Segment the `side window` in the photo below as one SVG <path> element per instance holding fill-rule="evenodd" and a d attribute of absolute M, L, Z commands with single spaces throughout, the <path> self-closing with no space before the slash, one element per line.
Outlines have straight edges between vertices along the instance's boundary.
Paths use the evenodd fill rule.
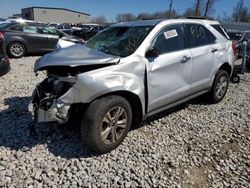
<path fill-rule="evenodd" d="M 20 26 L 22 25 L 16 25 L 9 28 L 9 29 L 13 31 L 23 31 L 22 27 Z"/>
<path fill-rule="evenodd" d="M 94 26 L 91 30 L 93 32 L 98 32 L 98 26 Z"/>
<path fill-rule="evenodd" d="M 206 33 L 209 38 L 210 45 L 211 44 L 217 43 L 216 42 L 216 38 L 210 31 L 206 29 Z"/>
<path fill-rule="evenodd" d="M 183 29 L 182 26 L 183 25 L 171 25 L 173 26 L 168 26 L 161 31 L 155 39 L 153 43 L 153 47 L 161 52 L 159 54 L 171 52 L 184 49 Z"/>
<path fill-rule="evenodd" d="M 22 27 L 24 32 L 31 33 L 37 33 L 37 26 L 32 24 L 24 24 Z"/>
<path fill-rule="evenodd" d="M 201 25 L 197 24 L 186 24 L 185 27 L 185 31 L 188 37 L 187 39 L 186 37 L 186 42 L 187 46 L 191 48 L 196 47 L 203 46 L 215 43 L 216 39 L 216 38 L 208 29 Z"/>
<path fill-rule="evenodd" d="M 37 32 L 43 34 L 45 34 L 58 35 L 57 31 L 55 29 L 47 27 L 39 27 L 41 26 L 37 27 Z"/>
<path fill-rule="evenodd" d="M 210 25 L 215 29 L 226 38 L 229 39 L 224 28 L 220 25 Z"/>

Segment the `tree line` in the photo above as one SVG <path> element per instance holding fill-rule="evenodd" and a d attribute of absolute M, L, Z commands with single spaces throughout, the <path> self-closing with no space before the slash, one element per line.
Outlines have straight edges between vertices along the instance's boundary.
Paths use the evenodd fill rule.
<path fill-rule="evenodd" d="M 117 14 L 115 18 L 115 22 L 126 22 L 138 20 L 151 19 L 162 19 L 175 18 L 179 16 L 204 16 L 214 18 L 220 20 L 226 21 L 241 22 L 250 22 L 250 10 L 244 4 L 244 0 L 238 0 L 238 1 L 235 7 L 233 7 L 233 11 L 231 15 L 227 15 L 227 13 L 223 11 L 222 16 L 220 16 L 214 17 L 215 8 L 215 4 L 220 0 L 193 0 L 193 5 L 192 7 L 188 7 L 182 14 L 179 14 L 173 7 L 174 0 L 168 0 L 168 5 L 166 5 L 166 11 L 158 11 L 154 13 L 151 14 L 142 12 L 137 15 L 135 15 L 131 13 L 121 13 Z M 93 22 L 100 23 L 106 23 L 107 21 L 106 17 L 104 16 L 99 16 L 97 17 L 92 19 Z"/>

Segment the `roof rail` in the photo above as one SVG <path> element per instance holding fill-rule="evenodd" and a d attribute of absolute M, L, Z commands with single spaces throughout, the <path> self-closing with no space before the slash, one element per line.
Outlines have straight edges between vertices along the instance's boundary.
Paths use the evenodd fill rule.
<path fill-rule="evenodd" d="M 177 16 L 176 19 L 201 19 L 210 20 L 214 20 L 214 19 L 209 17 L 203 16 Z"/>

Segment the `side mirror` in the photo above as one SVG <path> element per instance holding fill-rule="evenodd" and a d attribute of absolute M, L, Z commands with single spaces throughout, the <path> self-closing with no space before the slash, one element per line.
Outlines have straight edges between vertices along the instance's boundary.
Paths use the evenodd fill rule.
<path fill-rule="evenodd" d="M 148 50 L 147 51 L 145 54 L 145 55 L 147 58 L 152 57 L 158 57 L 160 55 L 160 51 L 157 49 L 153 48 Z"/>

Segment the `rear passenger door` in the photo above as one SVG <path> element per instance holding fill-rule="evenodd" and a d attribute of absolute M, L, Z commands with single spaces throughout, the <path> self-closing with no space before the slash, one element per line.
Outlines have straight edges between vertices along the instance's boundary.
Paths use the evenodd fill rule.
<path fill-rule="evenodd" d="M 60 36 L 48 34 L 43 32 L 43 30 L 40 30 L 37 24 L 35 23 L 28 23 L 24 25 L 23 26 L 24 38 L 25 38 L 27 42 L 28 40 L 30 52 L 45 52 L 52 51 L 55 47 L 59 37 Z"/>
<path fill-rule="evenodd" d="M 44 51 L 50 51 L 54 50 L 59 39 L 59 36 L 55 29 L 47 28 L 49 27 L 38 26 L 37 28 L 37 32 L 41 35 L 39 37 L 44 41 L 41 45 L 41 47 L 42 47 Z"/>
<path fill-rule="evenodd" d="M 192 93 L 195 93 L 205 89 L 208 89 L 212 85 L 214 77 L 213 77 L 216 66 L 219 60 L 219 53 L 220 45 L 216 43 L 216 39 L 214 35 L 205 27 L 203 25 L 197 24 L 185 24 L 185 42 L 186 44 L 190 49 L 192 57 L 192 68 L 191 85 L 191 89 Z"/>
<path fill-rule="evenodd" d="M 39 33 L 37 33 L 37 24 L 35 23 L 26 23 L 22 25 L 23 31 L 23 37 L 27 43 L 27 47 L 29 52 L 38 52 L 43 51 L 43 43 L 47 42 L 45 41 L 44 41 L 42 37 L 41 38 Z"/>

